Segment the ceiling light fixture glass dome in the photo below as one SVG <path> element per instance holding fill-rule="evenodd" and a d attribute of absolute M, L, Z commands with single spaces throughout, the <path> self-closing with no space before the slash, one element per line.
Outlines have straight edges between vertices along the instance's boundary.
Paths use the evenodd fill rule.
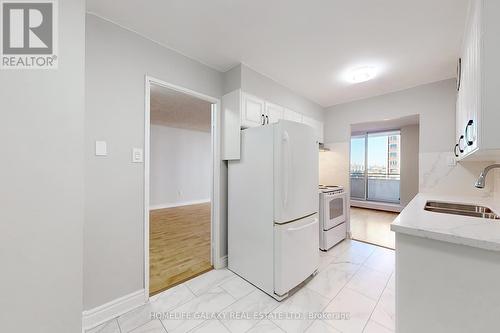
<path fill-rule="evenodd" d="M 372 79 L 376 76 L 378 70 L 374 67 L 369 66 L 365 66 L 363 67 L 359 67 L 351 70 L 349 75 L 348 78 L 350 82 L 355 83 L 359 83 L 368 81 Z"/>

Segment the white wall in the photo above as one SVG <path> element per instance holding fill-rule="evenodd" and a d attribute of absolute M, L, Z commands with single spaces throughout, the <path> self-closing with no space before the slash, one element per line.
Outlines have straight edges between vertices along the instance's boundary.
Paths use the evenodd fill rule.
<path fill-rule="evenodd" d="M 460 193 L 466 195 L 491 195 L 491 185 L 486 190 L 480 191 L 474 188 L 473 184 L 482 167 L 488 164 L 479 162 L 463 163 L 453 166 L 448 166 L 448 162 L 453 156 L 452 152 L 455 142 L 455 101 L 456 97 L 455 80 L 445 80 L 393 93 L 335 106 L 328 108 L 325 117 L 325 142 L 333 151 L 320 158 L 321 168 L 320 176 L 323 182 L 332 182 L 349 187 L 349 148 L 350 128 L 351 124 L 399 118 L 418 114 L 420 118 L 419 149 L 419 192 L 450 193 Z"/>
<path fill-rule="evenodd" d="M 419 125 L 409 125 L 401 128 L 401 141 L 400 174 L 401 172 L 400 181 L 400 200 L 401 206 L 405 207 L 414 197 L 419 191 Z"/>
<path fill-rule="evenodd" d="M 133 147 L 144 147 L 144 133 L 145 75 L 149 74 L 154 77 L 214 97 L 220 97 L 222 89 L 222 74 L 197 62 L 163 47 L 93 15 L 87 15 L 86 28 L 86 70 L 85 163 L 86 179 L 85 196 L 84 263 L 84 309 L 90 309 L 144 288 L 143 260 L 144 256 L 143 228 L 145 207 L 143 194 L 144 182 L 144 164 L 131 163 L 131 151 Z M 109 155 L 105 157 L 94 157 L 94 144 L 95 140 L 105 140 L 108 144 Z"/>
<path fill-rule="evenodd" d="M 226 94 L 238 89 L 240 89 L 242 84 L 242 66 L 244 66 L 240 64 L 223 73 L 223 94 Z"/>
<path fill-rule="evenodd" d="M 150 208 L 154 209 L 177 206 L 210 200 L 211 166 L 211 134 L 207 132 L 196 131 L 156 125 L 151 125 L 151 140 L 150 180 Z"/>
<path fill-rule="evenodd" d="M 243 91 L 275 104 L 285 107 L 321 121 L 324 121 L 324 108 L 306 98 L 299 95 L 270 78 L 258 72 L 243 64 L 241 64 L 224 73 L 224 77 L 223 90 L 224 94 L 228 93 L 237 89 L 242 89 Z"/>
<path fill-rule="evenodd" d="M 245 92 L 252 94 L 267 101 L 277 104 L 321 121 L 324 121 L 324 108 L 317 104 L 297 94 L 266 76 L 261 74 L 245 65 L 241 65 L 241 89 Z"/>
<path fill-rule="evenodd" d="M 500 200 L 500 170 L 496 169 L 498 170 L 494 170 L 493 176 L 494 188 L 494 196 L 496 200 Z M 488 182 L 488 179 L 487 180 Z"/>
<path fill-rule="evenodd" d="M 54 333 L 81 332 L 82 284 L 83 173 L 83 153 L 85 0 L 65 0 L 58 2 L 59 12 L 59 68 L 55 70 L 0 70 L 0 139 L 3 148 L 0 172 L 0 332 L 31 332 Z"/>

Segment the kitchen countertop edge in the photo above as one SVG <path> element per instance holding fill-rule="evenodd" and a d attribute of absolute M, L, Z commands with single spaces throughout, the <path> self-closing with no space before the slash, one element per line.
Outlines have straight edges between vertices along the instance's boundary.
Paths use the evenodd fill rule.
<path fill-rule="evenodd" d="M 395 219 L 391 225 L 391 230 L 398 233 L 457 244 L 492 251 L 500 251 L 500 221 L 491 220 L 473 217 L 455 215 L 424 211 L 425 203 L 430 200 L 481 205 L 491 208 L 498 216 L 500 211 L 500 206 L 494 201 L 492 197 L 466 197 L 419 193 L 403 210 L 399 216 Z"/>

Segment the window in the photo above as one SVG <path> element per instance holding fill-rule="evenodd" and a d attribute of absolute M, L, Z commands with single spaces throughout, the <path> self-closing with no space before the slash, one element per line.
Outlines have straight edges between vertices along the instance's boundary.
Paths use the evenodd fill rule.
<path fill-rule="evenodd" d="M 351 165 L 350 169 L 351 185 L 351 198 L 361 200 L 365 200 L 396 203 L 400 203 L 400 145 L 401 139 L 399 131 L 391 131 L 389 132 L 375 132 L 352 136 L 351 141 Z"/>
<path fill-rule="evenodd" d="M 351 188 L 351 197 L 355 198 L 364 199 L 366 195 L 365 192 L 366 188 L 365 183 L 365 148 L 366 144 L 365 141 L 365 136 L 353 136 L 351 139 L 351 162 L 350 166 Z"/>

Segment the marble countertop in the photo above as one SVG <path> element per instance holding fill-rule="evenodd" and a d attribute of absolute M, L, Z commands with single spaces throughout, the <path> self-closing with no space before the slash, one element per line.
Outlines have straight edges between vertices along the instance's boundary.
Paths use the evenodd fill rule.
<path fill-rule="evenodd" d="M 459 203 L 480 205 L 488 207 L 498 215 L 500 215 L 500 200 L 491 198 L 452 196 L 429 194 L 420 193 L 411 201 L 394 221 L 391 225 L 391 230 L 395 232 L 431 239 L 479 248 L 487 250 L 500 251 L 500 220 L 492 220 L 480 218 L 431 212 L 424 210 L 425 205 L 428 200 L 432 200 Z"/>

